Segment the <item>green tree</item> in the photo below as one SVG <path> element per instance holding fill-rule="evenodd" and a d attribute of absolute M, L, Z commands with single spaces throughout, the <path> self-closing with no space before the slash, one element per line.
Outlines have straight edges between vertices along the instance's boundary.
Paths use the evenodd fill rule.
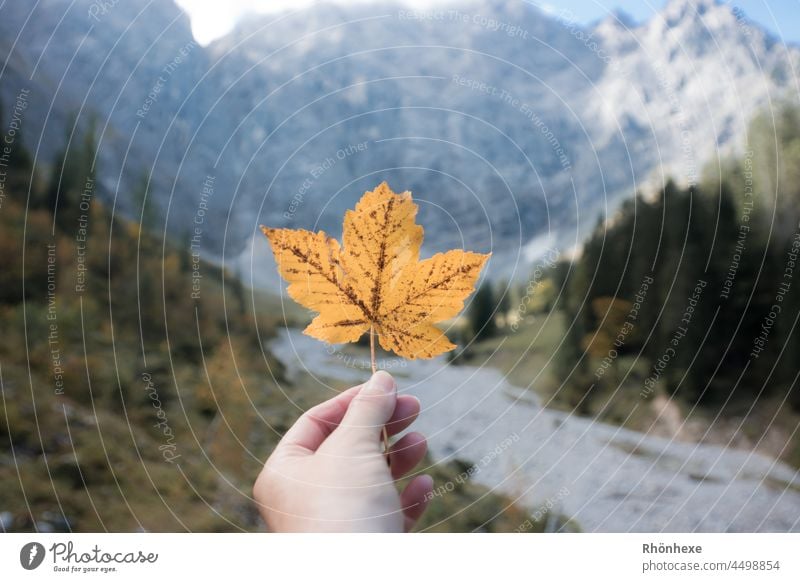
<path fill-rule="evenodd" d="M 26 146 L 22 127 L 16 131 L 13 141 L 6 170 L 5 190 L 7 195 L 12 195 L 22 200 L 36 184 L 35 175 L 32 156 Z M 3 113 L 4 105 L 0 99 L 0 131 L 3 140 L 7 136 L 8 127 Z M 38 193 L 31 190 L 31 207 L 36 208 L 41 206 Z"/>
<path fill-rule="evenodd" d="M 764 211 L 763 218 L 767 227 L 771 226 L 779 236 L 788 236 L 797 229 L 797 206 L 800 201 L 800 106 L 795 102 L 786 101 L 757 115 L 750 125 L 748 133 L 748 146 L 752 156 L 750 160 L 744 159 L 738 162 L 739 168 L 752 166 L 753 188 L 756 201 Z"/>
<path fill-rule="evenodd" d="M 46 187 L 45 194 L 48 208 L 55 214 L 56 223 L 63 231 L 72 232 L 77 228 L 77 222 L 81 213 L 80 209 L 81 197 L 85 189 L 91 188 L 94 197 L 94 181 L 97 173 L 96 160 L 97 147 L 95 133 L 97 127 L 93 117 L 90 120 L 87 127 L 78 138 L 77 119 L 73 116 L 73 121 L 67 124 L 67 132 L 64 146 L 56 155 Z"/>
<path fill-rule="evenodd" d="M 485 339 L 493 336 L 496 332 L 496 327 L 494 319 L 496 305 L 494 299 L 494 295 L 490 284 L 485 283 L 481 285 L 473 298 L 469 308 L 468 315 L 471 329 L 476 340 Z"/>

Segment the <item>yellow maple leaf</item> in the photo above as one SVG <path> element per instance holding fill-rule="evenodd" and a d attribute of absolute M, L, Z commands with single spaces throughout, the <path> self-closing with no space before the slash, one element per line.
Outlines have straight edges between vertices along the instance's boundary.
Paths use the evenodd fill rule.
<path fill-rule="evenodd" d="M 343 246 L 323 232 L 261 227 L 270 242 L 280 274 L 288 283 L 289 296 L 303 306 L 319 313 L 303 333 L 332 344 L 357 341 L 365 332 L 375 332 L 382 347 L 406 358 L 432 358 L 456 347 L 434 324 L 453 317 L 459 313 L 489 255 L 453 250 L 419 261 L 419 254 L 424 229 L 415 222 L 418 208 L 408 191 L 396 195 L 384 181 L 375 190 L 366 192 L 354 209 L 346 212 L 343 228 Z"/>

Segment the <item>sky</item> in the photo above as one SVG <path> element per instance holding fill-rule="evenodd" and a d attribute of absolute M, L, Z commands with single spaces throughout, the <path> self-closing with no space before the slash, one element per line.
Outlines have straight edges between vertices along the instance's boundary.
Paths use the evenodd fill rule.
<path fill-rule="evenodd" d="M 201 44 L 206 44 L 230 31 L 239 19 L 247 14 L 275 12 L 313 4 L 315 0 L 199 0 L 175 0 L 191 16 L 194 35 Z M 800 0 L 719 0 L 742 10 L 748 17 L 764 26 L 779 38 L 791 43 L 800 43 Z M 646 20 L 664 6 L 666 0 L 525 0 L 544 9 L 558 10 L 567 9 L 585 24 L 601 19 L 614 9 L 622 9 L 638 21 Z M 421 9 L 430 9 L 438 3 L 451 3 L 455 0 L 399 0 L 404 4 Z M 342 3 L 363 3 L 371 0 L 335 0 Z"/>

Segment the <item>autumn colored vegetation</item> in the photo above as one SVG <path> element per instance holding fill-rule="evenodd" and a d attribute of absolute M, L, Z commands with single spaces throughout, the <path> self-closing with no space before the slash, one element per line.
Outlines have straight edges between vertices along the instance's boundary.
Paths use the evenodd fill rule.
<path fill-rule="evenodd" d="M 77 125 L 72 147 L 64 150 L 52 166 L 34 168 L 23 137 L 16 140 L 0 206 L 0 398 L 0 531 L 238 531 L 264 528 L 250 499 L 252 484 L 262 464 L 282 434 L 302 411 L 330 396 L 329 389 L 307 376 L 288 382 L 278 363 L 262 345 L 284 321 L 274 299 L 255 294 L 218 267 L 202 261 L 202 284 L 199 294 L 192 289 L 194 267 L 185 241 L 173 241 L 109 210 L 94 181 L 95 146 L 91 123 Z M 441 531 L 512 531 L 530 517 L 508 500 L 472 483 L 460 483 L 457 489 L 437 502 L 420 527 Z M 452 481 L 462 468 L 451 462 L 432 469 L 437 482 Z M 289 325 L 305 323 L 305 313 L 289 311 Z M 141 204 L 145 197 L 146 190 L 133 196 Z M 147 218 L 147 206 L 138 212 Z"/>

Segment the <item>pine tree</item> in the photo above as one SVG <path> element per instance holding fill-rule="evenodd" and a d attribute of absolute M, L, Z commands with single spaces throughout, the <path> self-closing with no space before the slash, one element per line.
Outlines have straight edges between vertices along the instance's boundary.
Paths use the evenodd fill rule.
<path fill-rule="evenodd" d="M 94 182 L 96 174 L 96 156 L 95 121 L 91 119 L 81 138 L 76 140 L 77 129 L 77 119 L 73 116 L 73 122 L 67 124 L 65 144 L 55 157 L 45 192 L 48 208 L 55 214 L 56 224 L 63 230 L 70 232 L 75 230 L 80 212 L 81 195 L 87 187 L 91 188 L 94 196 Z"/>
<path fill-rule="evenodd" d="M 8 163 L 5 169 L 7 173 L 4 186 L 4 193 L 8 196 L 13 196 L 20 200 L 24 200 L 28 195 L 29 190 L 35 185 L 33 162 L 32 156 L 26 147 L 21 126 L 16 131 L 11 148 Z M 3 114 L 4 104 L 0 99 L 0 137 L 3 141 L 7 135 L 8 128 Z M 38 200 L 37 192 L 31 192 L 31 207 L 36 209 Z"/>
<path fill-rule="evenodd" d="M 469 308 L 468 317 L 472 331 L 476 340 L 485 339 L 493 336 L 496 331 L 496 327 L 494 319 L 495 309 L 495 304 L 491 284 L 485 283 L 481 285 L 473 298 Z"/>

